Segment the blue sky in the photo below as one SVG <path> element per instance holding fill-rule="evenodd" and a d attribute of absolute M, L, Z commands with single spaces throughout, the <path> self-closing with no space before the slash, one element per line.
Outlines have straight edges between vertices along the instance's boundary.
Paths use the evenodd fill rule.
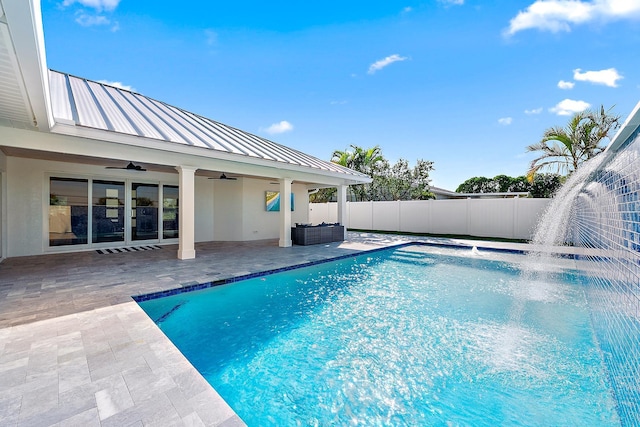
<path fill-rule="evenodd" d="M 404 157 L 412 164 L 419 158 L 433 161 L 432 185 L 453 190 L 463 181 L 473 176 L 524 175 L 533 156 L 524 147 L 539 140 L 547 127 L 566 124 L 572 113 L 601 104 L 626 118 L 640 98 L 640 0 L 444 0 L 287 2 L 283 1 L 201 1 L 181 2 L 154 0 L 41 0 L 49 68 L 90 79 L 115 83 L 151 97 L 259 135 L 329 161 L 334 150 L 347 148 L 352 144 L 367 147 L 380 146 L 385 157 L 392 162 Z"/>

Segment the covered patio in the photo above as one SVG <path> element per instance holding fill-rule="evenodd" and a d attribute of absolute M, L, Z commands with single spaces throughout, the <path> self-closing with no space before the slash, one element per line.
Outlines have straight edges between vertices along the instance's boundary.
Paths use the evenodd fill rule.
<path fill-rule="evenodd" d="M 23 256 L 153 244 L 164 245 L 177 244 L 176 253 L 179 260 L 196 258 L 195 243 L 211 241 L 251 241 L 277 238 L 279 247 L 291 246 L 291 224 L 308 222 L 308 193 L 318 188 L 335 187 L 341 202 L 339 221 L 343 223 L 348 185 L 371 182 L 368 176 L 144 95 L 107 84 L 48 69 L 38 0 L 19 1 L 0 0 L 0 77 L 0 259 Z"/>

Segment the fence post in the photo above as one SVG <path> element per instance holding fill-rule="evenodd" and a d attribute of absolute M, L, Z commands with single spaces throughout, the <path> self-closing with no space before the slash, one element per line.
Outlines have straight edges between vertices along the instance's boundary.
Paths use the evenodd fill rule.
<path fill-rule="evenodd" d="M 466 218 L 466 232 L 463 234 L 470 235 L 471 235 L 470 227 L 471 219 L 471 214 L 469 205 L 470 203 L 471 198 L 467 197 L 465 200 Z"/>
<path fill-rule="evenodd" d="M 514 197 L 513 206 L 512 213 L 513 211 L 512 218 L 512 231 L 511 238 L 516 238 L 516 234 L 517 232 L 516 227 L 518 222 L 519 210 L 519 200 L 518 202 L 519 197 Z"/>

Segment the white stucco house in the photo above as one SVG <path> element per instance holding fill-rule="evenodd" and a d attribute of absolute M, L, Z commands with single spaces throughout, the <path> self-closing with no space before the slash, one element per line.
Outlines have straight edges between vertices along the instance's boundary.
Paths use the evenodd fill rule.
<path fill-rule="evenodd" d="M 322 187 L 337 187 L 341 207 L 338 220 L 343 223 L 347 186 L 371 181 L 367 176 L 140 94 L 48 69 L 47 65 L 39 0 L 0 0 L 0 259 L 49 253 L 179 243 L 178 259 L 195 258 L 195 243 L 203 241 L 241 241 L 276 238 L 283 247 L 291 245 L 291 224 L 308 222 L 308 191 Z M 281 209 L 277 212 L 267 210 L 266 199 L 275 193 L 279 192 Z"/>

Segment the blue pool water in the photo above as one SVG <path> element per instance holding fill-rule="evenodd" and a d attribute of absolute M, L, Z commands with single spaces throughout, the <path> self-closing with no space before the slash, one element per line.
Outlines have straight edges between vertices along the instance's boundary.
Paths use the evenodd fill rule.
<path fill-rule="evenodd" d="M 408 246 L 192 292 L 139 303 L 146 312 L 249 426 L 403 425 L 412 426 L 620 426 L 620 422 L 595 339 L 580 278 L 563 272 L 549 278 L 524 282 L 514 264 L 451 253 L 437 255 L 420 246 Z"/>

